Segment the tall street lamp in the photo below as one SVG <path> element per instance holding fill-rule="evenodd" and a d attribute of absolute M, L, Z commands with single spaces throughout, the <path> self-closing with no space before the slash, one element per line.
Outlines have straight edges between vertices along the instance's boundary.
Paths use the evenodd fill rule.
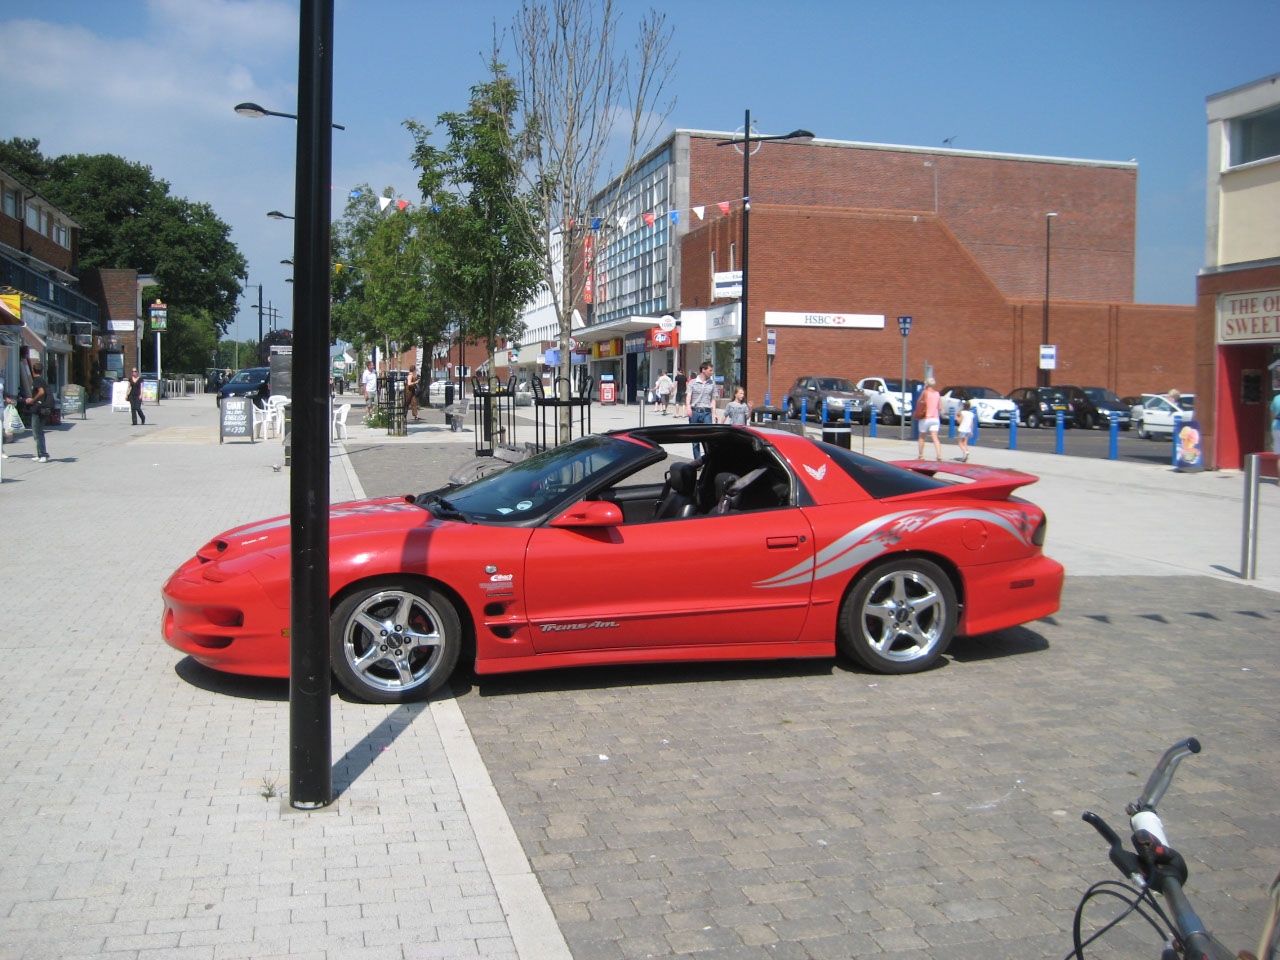
<path fill-rule="evenodd" d="M 1058 212 L 1047 212 L 1045 216 L 1046 238 L 1045 267 L 1045 290 L 1043 308 L 1042 333 L 1041 346 L 1049 344 L 1050 263 L 1051 243 L 1051 227 L 1053 219 L 1058 216 Z M 1042 357 L 1039 362 L 1038 385 L 1044 387 L 1049 386 L 1051 378 L 1049 369 L 1043 366 L 1044 361 Z"/>
<path fill-rule="evenodd" d="M 782 141 L 800 144 L 811 142 L 816 136 L 808 130 L 798 129 L 786 135 L 752 136 L 750 109 L 746 109 L 742 137 L 719 142 L 717 146 L 732 145 L 743 154 L 742 266 L 742 280 L 740 300 L 740 348 L 738 385 L 746 389 L 748 334 L 749 250 L 749 232 L 750 192 L 749 179 L 750 157 L 753 151 L 752 145 L 770 141 Z"/>
<path fill-rule="evenodd" d="M 274 220 L 292 220 L 296 219 L 294 216 L 288 215 L 278 210 L 271 210 L 266 215 L 267 217 Z"/>

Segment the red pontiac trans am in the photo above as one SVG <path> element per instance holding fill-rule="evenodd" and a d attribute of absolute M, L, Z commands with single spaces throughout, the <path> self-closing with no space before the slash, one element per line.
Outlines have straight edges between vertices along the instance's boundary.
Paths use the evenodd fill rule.
<path fill-rule="evenodd" d="M 1064 569 L 1042 552 L 1047 522 L 1040 508 L 1010 494 L 1035 476 L 973 465 L 935 462 L 887 463 L 797 435 L 763 428 L 680 424 L 593 434 L 475 479 L 423 494 L 334 505 L 330 517 L 331 659 L 337 681 L 356 697 L 383 704 L 424 698 L 445 684 L 462 656 L 481 674 L 581 665 L 694 660 L 832 657 L 838 650 L 873 671 L 906 674 L 936 663 L 954 635 L 981 634 L 1038 619 L 1058 610 Z M 290 586 L 289 518 L 284 516 L 222 532 L 203 546 L 164 584 L 163 638 L 211 669 L 258 676 L 287 677 Z M 690 460 L 693 442 L 702 445 L 702 457 Z"/>

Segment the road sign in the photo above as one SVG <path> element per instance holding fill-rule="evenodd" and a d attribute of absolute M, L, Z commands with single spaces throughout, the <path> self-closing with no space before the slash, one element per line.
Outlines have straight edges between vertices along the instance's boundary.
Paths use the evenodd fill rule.
<path fill-rule="evenodd" d="M 167 329 L 167 305 L 157 300 L 149 308 L 150 321 L 153 331 L 163 331 Z"/>
<path fill-rule="evenodd" d="M 913 320 L 913 316 L 898 316 L 898 322 L 901 334 L 905 339 L 909 334 Z"/>
<path fill-rule="evenodd" d="M 1040 347 L 1040 354 L 1039 369 L 1052 370 L 1056 369 L 1057 350 L 1056 345 L 1041 344 Z"/>
<path fill-rule="evenodd" d="M 766 330 L 767 336 L 767 356 L 775 356 L 777 343 L 776 338 L 776 330 L 771 328 Z"/>

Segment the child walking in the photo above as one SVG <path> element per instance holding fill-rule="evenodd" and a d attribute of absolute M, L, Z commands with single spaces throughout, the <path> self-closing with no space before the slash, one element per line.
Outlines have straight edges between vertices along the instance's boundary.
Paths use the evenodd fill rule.
<path fill-rule="evenodd" d="M 969 443 L 973 433 L 974 415 L 970 401 L 965 400 L 962 404 L 957 425 L 957 439 L 961 454 L 957 459 L 961 462 L 967 462 L 969 455 Z"/>
<path fill-rule="evenodd" d="M 733 398 L 726 406 L 724 416 L 724 422 L 733 425 L 746 426 L 751 408 L 750 404 L 746 402 L 745 389 L 738 386 L 734 391 Z"/>

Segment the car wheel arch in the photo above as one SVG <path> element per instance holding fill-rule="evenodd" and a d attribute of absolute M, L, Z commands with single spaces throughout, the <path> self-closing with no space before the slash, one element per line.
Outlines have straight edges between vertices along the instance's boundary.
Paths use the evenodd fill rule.
<path fill-rule="evenodd" d="M 839 609 L 864 577 L 872 576 L 876 569 L 897 561 L 916 559 L 923 559 L 939 567 L 947 576 L 956 595 L 958 614 L 963 614 L 965 602 L 965 581 L 960 569 L 951 558 L 934 551 L 920 549 L 895 551 L 880 555 L 857 569 L 850 575 L 841 592 L 836 615 L 838 624 Z"/>
<path fill-rule="evenodd" d="M 406 572 L 387 572 L 355 578 L 346 583 L 333 594 L 330 600 L 330 617 L 346 598 L 357 591 L 381 585 L 401 585 L 412 582 L 441 592 L 452 606 L 461 628 L 462 650 L 459 657 L 459 664 L 465 661 L 470 665 L 474 665 L 477 653 L 476 642 L 476 625 L 470 609 L 459 593 L 447 582 L 421 574 Z"/>

